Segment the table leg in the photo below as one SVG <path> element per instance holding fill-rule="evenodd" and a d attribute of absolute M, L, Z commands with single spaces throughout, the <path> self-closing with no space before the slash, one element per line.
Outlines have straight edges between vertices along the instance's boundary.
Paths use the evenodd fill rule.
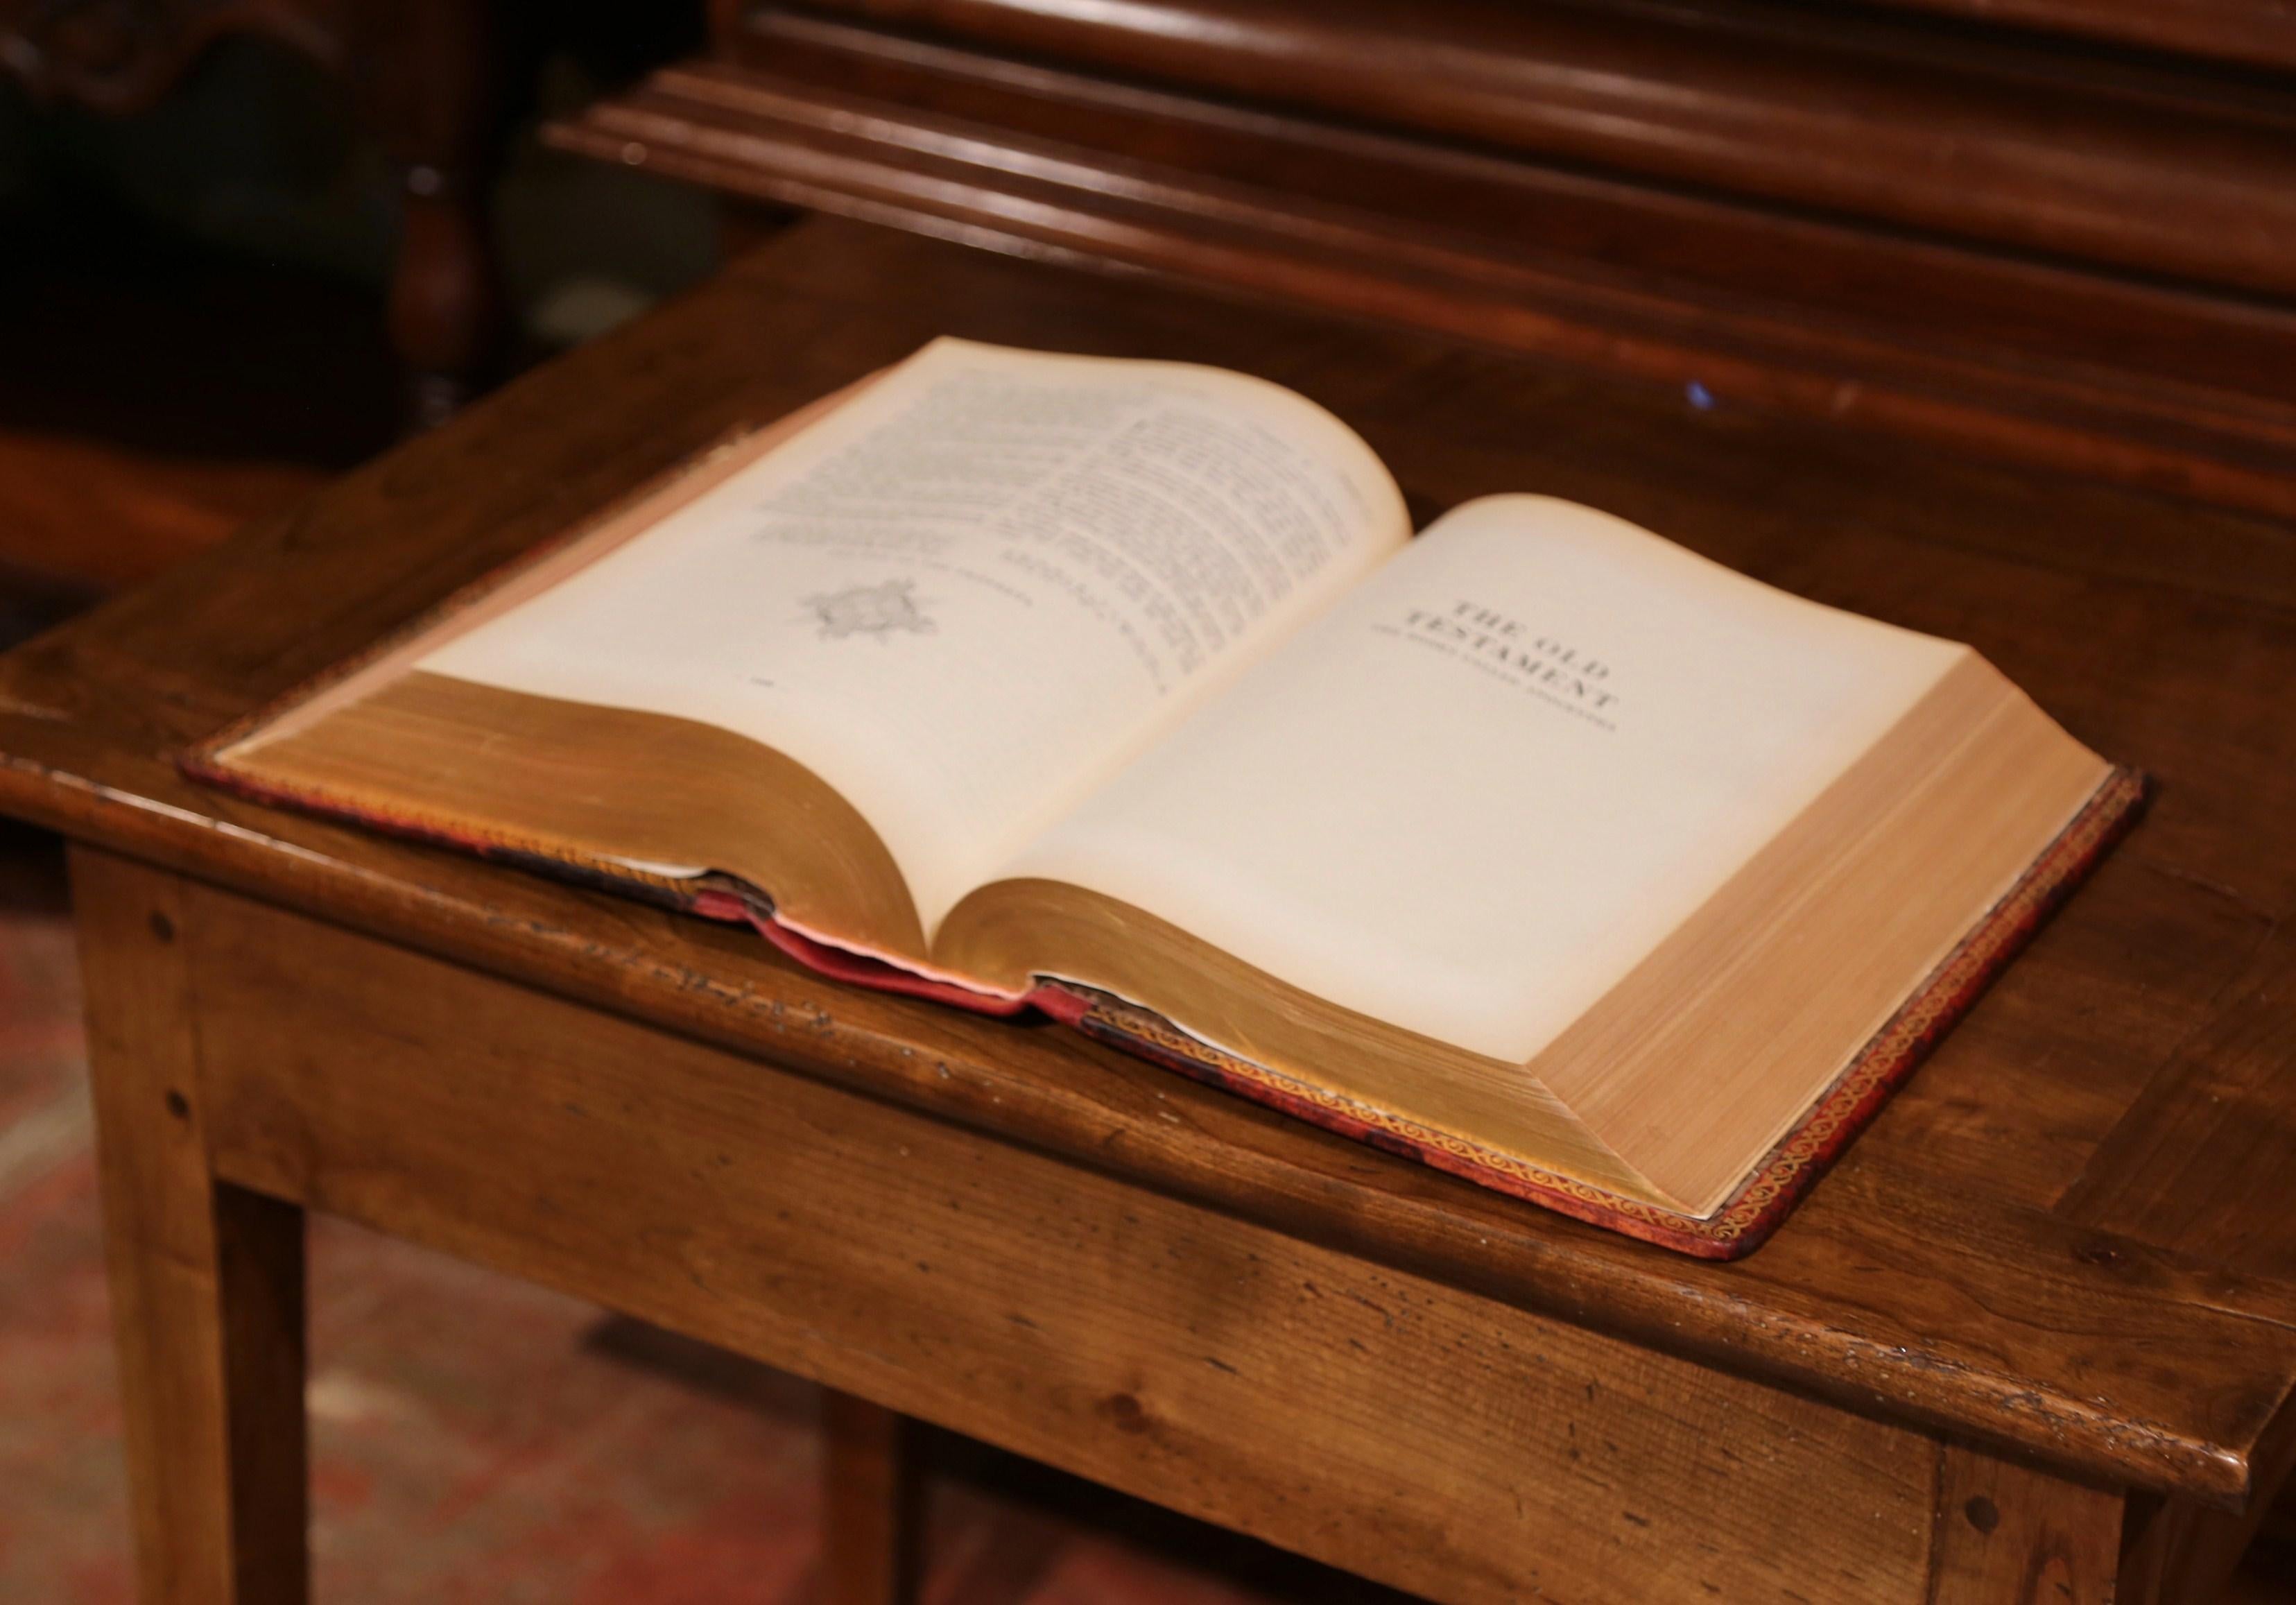
<path fill-rule="evenodd" d="M 914 1605 L 920 1574 L 922 1513 L 921 1487 L 913 1450 L 914 1423 L 901 1415 L 854 1395 L 828 1389 L 824 1404 L 824 1439 L 823 1605 Z"/>
<path fill-rule="evenodd" d="M 2130 1501 L 2116 1605 L 2205 1605 L 2224 1599 L 2240 1562 L 2270 1512 L 2270 1500 L 2260 1493 L 2241 1514 L 2199 1508 L 2185 1502 L 2143 1495 Z M 2262 1487 L 2277 1487 L 2276 1480 L 2269 1477 L 2259 1479 Z"/>
<path fill-rule="evenodd" d="M 302 1605 L 308 1597 L 303 1216 L 299 1207 L 214 1181 L 206 1163 L 196 1047 L 182 940 L 180 881 L 117 859 L 78 850 L 71 865 L 88 1011 L 102 1195 L 141 1597 L 145 1605 Z"/>
<path fill-rule="evenodd" d="M 1931 1605 L 2113 1605 L 2119 1568 L 2123 1498 L 2119 1494 L 2088 1487 L 1974 1450 L 1947 1444 L 1940 1449 L 1928 1596 Z"/>

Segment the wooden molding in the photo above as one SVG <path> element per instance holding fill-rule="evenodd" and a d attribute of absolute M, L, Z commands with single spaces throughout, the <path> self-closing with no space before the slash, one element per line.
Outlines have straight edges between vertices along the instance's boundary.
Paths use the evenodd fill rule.
<path fill-rule="evenodd" d="M 805 8 L 755 11 L 742 64 L 773 70 L 784 29 L 816 10 L 1014 57 L 1410 135 L 2005 247 L 2267 293 L 2296 292 L 2296 98 L 2240 94 L 2170 66 L 2084 63 L 2018 42 L 1904 25 L 1824 7 L 1784 12 L 1737 0 L 1499 3 L 1496 0 L 1170 0 L 1119 7 L 1049 7 L 1022 0 L 808 0 Z"/>
<path fill-rule="evenodd" d="M 2284 515 L 2296 514 L 2296 404 L 2284 380 L 2296 366 L 2296 305 L 2184 288 L 1269 111 L 793 14 L 772 13 L 748 25 L 775 69 L 730 62 L 673 68 L 550 130 L 558 146 L 773 202 L 856 217 L 1012 251 L 1130 269 L 1414 325 L 1683 389 L 1696 403 L 1771 408 L 1910 434 L 1975 454 L 2031 462 Z"/>

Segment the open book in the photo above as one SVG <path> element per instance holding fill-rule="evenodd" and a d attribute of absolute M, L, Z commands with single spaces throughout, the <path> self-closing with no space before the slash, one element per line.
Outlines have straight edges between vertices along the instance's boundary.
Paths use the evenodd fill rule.
<path fill-rule="evenodd" d="M 2132 813 L 2143 785 L 2084 749 L 1972 649 L 1794 598 L 1588 507 L 1524 494 L 1468 502 L 1414 537 L 1397 484 L 1362 440 L 1313 403 L 1268 383 L 1203 366 L 1028 353 L 943 339 L 873 380 L 718 451 L 186 760 L 192 773 L 259 795 L 583 873 L 758 928 L 827 974 L 998 1013 L 1036 1008 L 1178 1069 L 1567 1213 L 1709 1256 L 1750 1247 Z"/>

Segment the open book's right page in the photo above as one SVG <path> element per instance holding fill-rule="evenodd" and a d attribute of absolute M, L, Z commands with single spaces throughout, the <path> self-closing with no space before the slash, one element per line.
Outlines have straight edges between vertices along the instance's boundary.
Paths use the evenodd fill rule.
<path fill-rule="evenodd" d="M 1133 906 L 1317 999 L 1462 1050 L 1495 1084 L 1342 1088 L 1441 1126 L 1458 1107 L 1555 1098 L 1676 1208 L 1710 1212 L 2074 815 L 2110 772 L 1968 648 L 1813 604 L 1758 583 L 1613 517 L 1553 498 L 1511 495 L 1458 508 L 1026 851 L 1004 874 L 1070 884 Z"/>

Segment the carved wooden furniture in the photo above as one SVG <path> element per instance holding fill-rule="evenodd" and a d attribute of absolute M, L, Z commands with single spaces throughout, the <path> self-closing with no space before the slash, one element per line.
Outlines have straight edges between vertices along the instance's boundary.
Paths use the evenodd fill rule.
<path fill-rule="evenodd" d="M 226 547 L 0 659 L 0 807 L 72 835 L 145 1597 L 185 1605 L 286 1605 L 302 1594 L 301 1212 L 325 1209 L 756 1356 L 852 1395 L 833 1415 L 831 1598 L 886 1605 L 902 1583 L 898 1413 L 936 1421 L 1451 1605 L 1536 1597 L 1587 1605 L 1799 1597 L 1840 1605 L 2141 1605 L 2209 1600 L 2296 1453 L 2296 546 L 2284 523 L 1793 418 L 1720 410 L 1471 341 L 1179 290 L 816 218 L 669 308 L 557 362 Z M 185 783 L 169 757 L 744 422 L 780 416 L 939 334 L 1242 367 L 1304 391 L 1361 428 L 1423 514 L 1484 491 L 1538 487 L 1606 506 L 1808 596 L 1975 642 L 2087 741 L 2161 777 L 2156 810 L 1766 1247 L 1738 1264 L 1699 1264 L 1511 1203 L 1070 1038 L 841 989 L 791 969 L 755 938 L 484 864 L 250 805 Z"/>
<path fill-rule="evenodd" d="M 43 99 L 61 98 L 117 115 L 148 108 L 164 95 L 217 40 L 231 35 L 262 37 L 283 45 L 349 82 L 363 116 L 379 134 L 404 183 L 402 236 L 390 292 L 390 327 L 409 375 L 411 412 L 417 424 L 439 423 L 488 378 L 504 332 L 504 312 L 488 218 L 488 193 L 504 128 L 495 0 L 0 0 L 0 66 Z"/>
<path fill-rule="evenodd" d="M 1023 0 L 718 0 L 710 59 L 670 70 L 557 130 L 564 146 L 753 195 L 1031 254 L 1073 256 L 1423 327 L 1664 383 L 1726 409 L 1750 406 L 1908 434 L 1946 448 L 2090 472 L 2284 515 L 2296 499 L 2296 12 L 2276 0 L 1145 0 L 1110 6 Z"/>

